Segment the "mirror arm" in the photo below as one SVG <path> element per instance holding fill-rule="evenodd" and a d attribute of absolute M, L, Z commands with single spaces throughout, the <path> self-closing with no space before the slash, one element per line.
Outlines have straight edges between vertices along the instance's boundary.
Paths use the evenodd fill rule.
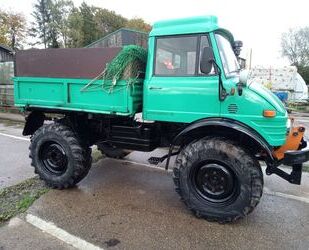
<path fill-rule="evenodd" d="M 243 83 L 239 82 L 238 84 L 237 82 L 237 87 L 238 95 L 241 96 L 242 96 L 243 91 L 243 87 L 244 87 Z"/>
<path fill-rule="evenodd" d="M 222 71 L 221 69 L 214 59 L 211 59 L 210 62 L 213 63 L 218 73 L 219 79 L 219 101 L 224 101 L 225 99 L 225 98 L 230 94 L 226 92 L 226 90 L 223 85 L 222 76 Z"/>

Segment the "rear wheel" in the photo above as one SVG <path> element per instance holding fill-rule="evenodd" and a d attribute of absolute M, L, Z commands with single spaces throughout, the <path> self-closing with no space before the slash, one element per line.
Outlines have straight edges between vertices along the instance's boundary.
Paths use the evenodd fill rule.
<path fill-rule="evenodd" d="M 31 139 L 30 150 L 30 157 L 36 173 L 51 187 L 60 189 L 72 187 L 84 178 L 88 173 L 91 166 L 91 150 L 89 147 L 82 145 L 82 143 L 69 127 L 60 123 L 54 123 L 42 127 L 36 131 Z"/>
<path fill-rule="evenodd" d="M 262 195 L 263 185 L 263 175 L 258 161 L 238 145 L 231 141 L 221 138 L 204 138 L 200 140 L 193 142 L 185 147 L 179 155 L 176 161 L 176 166 L 174 169 L 174 181 L 176 186 L 176 190 L 190 210 L 192 210 L 196 216 L 204 218 L 211 221 L 226 222 L 231 222 L 243 217 L 252 212 L 258 203 Z"/>

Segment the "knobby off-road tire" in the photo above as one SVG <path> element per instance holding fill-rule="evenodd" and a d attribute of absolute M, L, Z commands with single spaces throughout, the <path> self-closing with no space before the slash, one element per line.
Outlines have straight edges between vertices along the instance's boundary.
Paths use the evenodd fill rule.
<path fill-rule="evenodd" d="M 91 155 L 91 148 L 82 144 L 81 140 L 80 140 L 69 127 L 58 122 L 43 126 L 37 130 L 31 138 L 30 151 L 31 165 L 35 168 L 35 173 L 51 187 L 53 188 L 62 189 L 72 187 L 83 179 L 88 173 L 91 167 L 92 160 Z"/>
<path fill-rule="evenodd" d="M 259 202 L 262 195 L 263 187 L 263 174 L 258 161 L 236 143 L 223 138 L 214 138 L 205 137 L 186 146 L 180 153 L 177 158 L 175 167 L 173 170 L 173 179 L 178 193 L 188 208 L 198 217 L 203 218 L 209 221 L 216 221 L 220 223 L 232 222 L 244 217 L 253 211 Z"/>

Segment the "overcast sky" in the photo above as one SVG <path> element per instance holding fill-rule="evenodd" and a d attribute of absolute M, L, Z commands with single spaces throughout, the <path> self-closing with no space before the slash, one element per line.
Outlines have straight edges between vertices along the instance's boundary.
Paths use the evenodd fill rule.
<path fill-rule="evenodd" d="M 122 0 L 85 0 L 86 3 L 114 11 L 128 18 L 136 17 L 140 17 L 151 24 L 158 20 L 183 17 L 206 15 L 210 14 L 218 16 L 220 26 L 228 29 L 233 33 L 235 38 L 244 42 L 244 52 L 251 48 L 253 53 L 252 60 L 253 65 L 262 65 L 287 64 L 287 61 L 281 58 L 280 45 L 280 41 L 281 33 L 286 31 L 290 28 L 298 27 L 309 26 L 309 0 L 278 1 L 272 0 L 193 0 L 186 1 L 180 0 L 155 0 L 151 1 L 143 0 L 132 0 L 128 1 Z M 33 5 L 36 0 L 0 0 L 1 8 L 22 12 L 30 19 Z M 78 7 L 84 0 L 73 0 Z"/>

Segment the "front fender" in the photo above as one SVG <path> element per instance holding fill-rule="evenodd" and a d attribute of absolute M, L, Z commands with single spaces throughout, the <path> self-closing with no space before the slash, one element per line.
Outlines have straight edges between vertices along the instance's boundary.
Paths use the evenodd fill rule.
<path fill-rule="evenodd" d="M 242 123 L 232 119 L 225 118 L 221 118 L 209 118 L 198 120 L 192 123 L 191 123 L 175 136 L 170 146 L 169 151 L 166 167 L 167 169 L 169 164 L 169 160 L 175 145 L 179 145 L 184 137 L 190 134 L 190 133 L 199 129 L 205 129 L 207 132 L 207 128 L 214 127 L 219 130 L 224 129 L 234 130 L 234 131 L 245 135 L 251 138 L 255 142 L 266 152 L 267 156 L 266 162 L 271 163 L 275 161 L 275 160 L 272 154 L 273 149 L 261 135 L 257 132 L 248 126 Z M 203 134 L 200 136 L 203 137 Z M 214 135 L 216 134 L 211 134 Z"/>

